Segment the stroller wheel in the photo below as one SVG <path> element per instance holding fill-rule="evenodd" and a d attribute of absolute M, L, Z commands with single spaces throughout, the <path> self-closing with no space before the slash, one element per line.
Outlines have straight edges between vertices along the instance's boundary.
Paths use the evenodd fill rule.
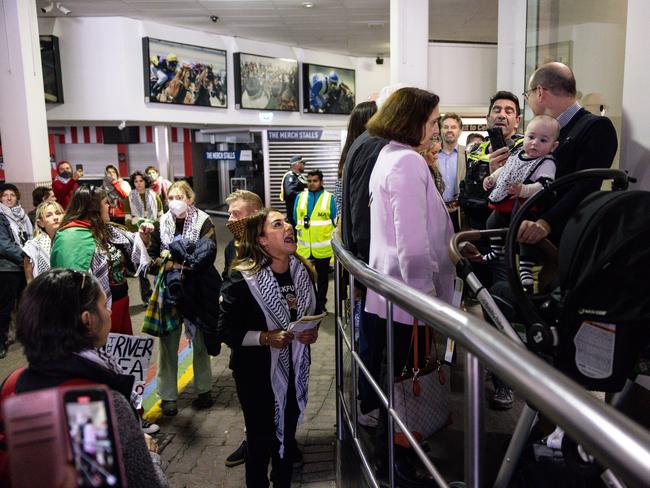
<path fill-rule="evenodd" d="M 582 477 L 588 478 L 597 477 L 604 471 L 603 467 L 583 450 L 582 446 L 578 445 L 575 441 L 565 434 L 563 438 L 561 448 L 565 463 L 569 469 Z"/>

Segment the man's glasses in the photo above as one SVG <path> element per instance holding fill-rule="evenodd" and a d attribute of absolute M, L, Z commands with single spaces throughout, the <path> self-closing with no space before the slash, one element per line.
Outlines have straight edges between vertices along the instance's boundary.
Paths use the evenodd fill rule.
<path fill-rule="evenodd" d="M 531 92 L 535 91 L 539 86 L 538 84 L 536 87 L 530 89 L 523 92 L 522 95 L 527 101 Z"/>

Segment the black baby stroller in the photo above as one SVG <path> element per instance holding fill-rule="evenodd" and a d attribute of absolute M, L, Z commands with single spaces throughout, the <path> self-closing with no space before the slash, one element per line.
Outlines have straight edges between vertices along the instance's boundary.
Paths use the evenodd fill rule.
<path fill-rule="evenodd" d="M 559 369 L 589 390 L 615 393 L 612 403 L 616 404 L 629 386 L 640 354 L 650 338 L 650 289 L 648 283 L 650 265 L 650 192 L 625 191 L 631 179 L 621 170 L 582 170 L 557 180 L 526 201 L 512 219 L 510 229 L 461 232 L 452 239 L 452 255 L 458 256 L 458 245 L 463 241 L 475 241 L 485 237 L 506 234 L 506 264 L 508 271 L 508 292 L 494 298 L 478 281 L 467 259 L 457 259 L 458 272 L 472 290 L 495 326 L 524 348 L 524 343 L 508 320 L 516 316 L 525 326 L 527 347 L 541 355 Z M 571 185 L 586 178 L 612 181 L 612 192 L 597 191 L 583 200 L 567 223 L 557 250 L 546 240 L 541 247 L 547 256 L 557 253 L 557 276 L 553 286 L 533 296 L 527 295 L 522 288 L 516 266 L 517 249 L 516 238 L 520 225 L 534 206 L 539 206 L 559 188 Z M 537 411 L 525 404 L 494 486 L 504 488 L 508 486 L 537 417 Z M 585 471 L 583 457 L 575 454 L 580 448 L 565 435 L 561 449 L 566 461 L 581 464 L 578 468 Z M 615 479 L 611 472 L 605 471 L 603 478 Z"/>

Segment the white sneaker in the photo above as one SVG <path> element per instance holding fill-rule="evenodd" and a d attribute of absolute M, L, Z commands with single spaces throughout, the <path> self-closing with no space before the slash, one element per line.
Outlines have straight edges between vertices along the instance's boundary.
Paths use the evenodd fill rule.
<path fill-rule="evenodd" d="M 149 434 L 149 435 L 157 433 L 160 429 L 160 428 L 157 424 L 148 422 L 144 420 L 143 419 L 141 425 L 143 433 Z"/>
<path fill-rule="evenodd" d="M 358 417 L 358 423 L 366 427 L 372 428 L 376 428 L 378 425 L 379 409 L 374 409 L 366 414 L 362 414 L 359 410 Z"/>

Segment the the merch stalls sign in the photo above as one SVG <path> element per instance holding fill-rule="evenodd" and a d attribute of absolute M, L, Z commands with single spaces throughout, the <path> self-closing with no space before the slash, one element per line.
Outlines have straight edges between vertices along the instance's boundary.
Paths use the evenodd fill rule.
<path fill-rule="evenodd" d="M 114 333 L 110 333 L 106 345 L 101 348 L 101 351 L 112 358 L 121 369 L 124 374 L 135 376 L 134 390 L 141 395 L 144 391 L 145 383 L 147 376 L 147 372 L 154 345 L 154 339 L 150 337 L 140 336 L 132 336 Z"/>
<path fill-rule="evenodd" d="M 316 141 L 321 141 L 335 139 L 341 137 L 341 131 L 332 131 L 320 129 L 283 129 L 281 130 L 269 130 L 268 133 L 269 142 L 293 142 Z"/>

